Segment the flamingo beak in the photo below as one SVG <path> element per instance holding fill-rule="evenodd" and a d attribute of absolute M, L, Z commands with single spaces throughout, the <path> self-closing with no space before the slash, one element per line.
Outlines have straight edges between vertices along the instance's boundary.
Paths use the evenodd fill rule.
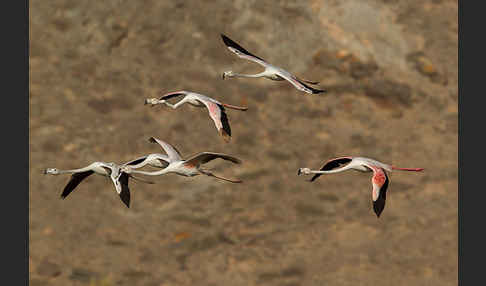
<path fill-rule="evenodd" d="M 301 175 L 302 173 L 300 168 L 299 167 L 297 174 L 297 175 Z"/>

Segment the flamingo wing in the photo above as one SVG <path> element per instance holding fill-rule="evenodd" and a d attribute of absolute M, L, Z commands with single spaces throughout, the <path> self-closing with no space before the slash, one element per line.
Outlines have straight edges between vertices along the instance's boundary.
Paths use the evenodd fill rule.
<path fill-rule="evenodd" d="M 327 171 L 342 167 L 345 165 L 349 164 L 352 160 L 352 158 L 350 157 L 339 157 L 341 158 L 336 158 L 329 160 L 321 167 L 320 171 Z M 311 182 L 315 180 L 320 176 L 323 174 L 315 174 L 310 180 Z"/>
<path fill-rule="evenodd" d="M 235 157 L 228 155 L 220 153 L 207 152 L 203 152 L 198 154 L 197 154 L 186 160 L 185 164 L 193 166 L 198 166 L 202 164 L 204 164 L 215 159 L 220 158 L 224 160 L 230 161 L 236 164 L 240 164 L 241 160 Z"/>
<path fill-rule="evenodd" d="M 148 156 L 143 156 L 138 158 L 137 158 L 133 160 L 127 162 L 123 164 L 124 166 L 127 165 L 132 166 L 137 165 L 143 162 Z"/>
<path fill-rule="evenodd" d="M 128 174 L 124 172 L 120 172 L 120 168 L 115 168 L 111 170 L 110 177 L 115 187 L 116 191 L 120 197 L 123 203 L 128 207 L 129 207 L 130 199 L 130 194 L 128 186 L 128 179 L 129 175 Z"/>
<path fill-rule="evenodd" d="M 170 160 L 168 158 L 162 157 L 158 157 L 157 159 L 160 163 L 162 167 L 160 168 L 165 168 L 170 164 Z"/>
<path fill-rule="evenodd" d="M 286 80 L 292 84 L 296 88 L 299 90 L 303 91 L 310 94 L 316 94 L 324 92 L 326 92 L 326 90 L 321 90 L 313 88 L 307 85 L 303 82 L 291 74 L 283 70 L 277 74 L 280 77 Z"/>
<path fill-rule="evenodd" d="M 231 135 L 231 130 L 228 119 L 227 115 L 224 108 L 221 104 L 213 102 L 208 100 L 197 99 L 201 102 L 207 107 L 209 114 L 215 125 L 218 131 L 223 137 L 226 142 L 229 142 Z"/>
<path fill-rule="evenodd" d="M 315 81 L 304 80 L 300 78 L 296 77 L 296 78 L 298 81 L 310 84 L 315 85 L 319 84 L 319 82 Z"/>
<path fill-rule="evenodd" d="M 179 151 L 173 146 L 161 140 L 154 137 L 150 137 L 149 140 L 149 142 L 159 144 L 164 150 L 167 154 L 169 158 L 170 162 L 182 160 L 182 157 Z"/>
<path fill-rule="evenodd" d="M 174 92 L 168 93 L 166 94 L 161 97 L 160 96 L 160 100 L 166 100 L 176 97 L 183 95 L 187 94 L 186 93 L 181 91 L 176 91 L 178 92 Z"/>
<path fill-rule="evenodd" d="M 119 193 L 120 198 L 125 205 L 129 208 L 130 202 L 130 191 L 128 185 L 129 175 L 125 173 L 122 173 L 119 178 L 118 181 L 121 187 L 121 191 Z"/>
<path fill-rule="evenodd" d="M 65 187 L 61 195 L 61 198 L 64 199 L 87 177 L 94 173 L 95 172 L 90 170 L 84 172 L 76 173 L 72 174 L 71 178 L 67 185 Z"/>
<path fill-rule="evenodd" d="M 386 193 L 389 183 L 389 179 L 386 172 L 383 168 L 379 168 L 373 167 L 372 187 L 373 185 L 372 194 L 373 208 L 378 218 L 384 209 L 386 200 Z"/>
<path fill-rule="evenodd" d="M 264 66 L 267 66 L 268 64 L 265 60 L 252 54 L 235 42 L 226 36 L 222 34 L 221 35 L 223 41 L 229 50 L 237 55 L 238 57 L 252 61 Z"/>

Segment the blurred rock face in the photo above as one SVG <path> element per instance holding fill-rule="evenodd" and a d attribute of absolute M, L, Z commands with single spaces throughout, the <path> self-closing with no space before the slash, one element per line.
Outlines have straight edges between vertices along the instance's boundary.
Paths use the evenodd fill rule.
<path fill-rule="evenodd" d="M 31 284 L 41 285 L 351 285 L 457 285 L 457 47 L 457 1 L 354 0 L 336 1 L 112 1 L 30 1 L 30 255 L 29 259 Z M 66 201 L 58 198 L 69 178 L 65 176 L 45 177 L 37 171 L 50 166 L 65 169 L 83 167 L 96 160 L 122 162 L 162 150 L 146 141 L 152 135 L 174 144 L 186 157 L 201 151 L 225 152 L 241 158 L 244 162 L 240 167 L 217 161 L 210 165 L 224 175 L 240 177 L 246 182 L 237 186 L 200 176 L 189 179 L 170 174 L 156 179 L 157 185 L 131 183 L 132 208 L 124 208 L 110 182 L 99 177 L 87 178 Z M 404 167 L 425 167 L 423 174 L 393 172 L 385 209 L 378 220 L 372 211 L 370 175 L 353 172 L 322 176 L 312 184 L 295 175 L 299 167 L 319 168 L 327 159 L 342 155 L 365 156 Z M 206 110 L 186 106 L 176 109 L 143 106 L 144 99 L 180 89 L 197 91 L 229 104 L 249 106 L 248 112 L 228 111 L 233 140 L 227 145 L 217 134 Z M 262 71 L 260 66 L 237 57 L 225 48 L 220 36 L 222 32 L 254 54 L 305 79 L 319 82 L 328 92 L 321 96 L 310 96 L 293 88 L 289 83 L 257 79 L 220 79 L 223 71 L 250 73 Z"/>

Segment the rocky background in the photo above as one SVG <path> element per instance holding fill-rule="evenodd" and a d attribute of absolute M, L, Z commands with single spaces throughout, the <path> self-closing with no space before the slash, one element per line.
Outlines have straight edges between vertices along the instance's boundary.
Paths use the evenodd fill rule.
<path fill-rule="evenodd" d="M 223 1 L 93 1 L 31 0 L 30 5 L 30 213 L 29 263 L 30 285 L 209 285 L 267 285 L 271 286 L 344 285 L 458 285 L 457 229 L 458 171 L 458 0 L 387 0 L 269 1 L 247 0 Z M 157 177 L 155 186 L 131 181 L 132 201 L 130 210 L 123 205 L 109 180 L 96 175 L 88 178 L 65 200 L 58 198 L 70 176 L 45 176 L 41 171 L 48 166 L 64 169 L 84 167 L 93 161 L 124 162 L 144 154 L 162 151 L 146 140 L 153 135 L 174 145 L 186 156 L 206 150 L 236 155 L 245 162 L 238 166 L 221 160 L 210 163 L 222 175 L 244 179 L 244 184 L 232 184 L 201 176 L 188 178 L 172 175 Z M 404 167 L 425 167 L 423 173 L 393 172 L 389 188 L 386 207 L 379 219 L 372 211 L 370 175 L 352 171 L 321 177 L 313 183 L 296 175 L 298 167 L 319 168 L 327 159 L 342 155 L 365 156 Z M 249 106 L 248 112 L 227 110 L 234 136 L 228 145 L 219 137 L 206 111 L 186 105 L 178 109 L 143 106 L 144 98 L 182 89 L 200 92 L 226 103 Z M 261 79 L 221 79 L 222 71 L 260 72 L 262 67 L 237 57 L 225 48 L 219 33 L 224 33 L 254 54 L 305 79 L 318 81 L 329 93 L 317 96 L 300 92 L 287 83 Z"/>

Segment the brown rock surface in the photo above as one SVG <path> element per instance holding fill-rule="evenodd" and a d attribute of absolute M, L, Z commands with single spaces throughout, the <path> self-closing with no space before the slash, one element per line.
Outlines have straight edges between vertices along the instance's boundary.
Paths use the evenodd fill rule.
<path fill-rule="evenodd" d="M 29 264 L 32 285 L 274 285 L 278 286 L 337 285 L 457 285 L 457 210 L 458 148 L 457 103 L 458 32 L 457 1 L 380 0 L 276 1 L 239 0 L 231 1 L 106 1 L 30 0 L 30 225 Z M 131 181 L 132 201 L 130 210 L 124 207 L 109 181 L 96 175 L 85 180 L 65 201 L 58 198 L 69 176 L 44 176 L 41 171 L 45 167 L 78 168 L 96 160 L 122 162 L 161 149 L 146 142 L 150 135 L 169 141 L 187 156 L 200 151 L 224 152 L 241 158 L 244 164 L 225 169 L 226 162 L 211 163 L 225 175 L 244 179 L 244 184 L 234 185 L 206 177 L 184 178 L 173 174 L 157 178 L 154 186 Z M 298 167 L 319 168 L 328 158 L 343 155 L 366 156 L 405 167 L 425 167 L 424 173 L 395 172 L 391 176 L 386 208 L 378 220 L 372 210 L 370 175 L 353 172 L 321 177 L 312 184 L 296 174 Z M 179 89 L 198 91 L 230 104 L 247 104 L 247 112 L 228 110 L 233 137 L 228 145 L 219 137 L 206 112 L 186 105 L 177 110 L 144 106 L 143 99 Z M 222 71 L 257 72 L 260 66 L 236 57 L 222 44 L 219 34 L 224 33 L 253 53 L 308 80 L 318 81 L 329 93 L 312 97 L 293 88 L 289 83 L 257 79 L 221 79 Z"/>

